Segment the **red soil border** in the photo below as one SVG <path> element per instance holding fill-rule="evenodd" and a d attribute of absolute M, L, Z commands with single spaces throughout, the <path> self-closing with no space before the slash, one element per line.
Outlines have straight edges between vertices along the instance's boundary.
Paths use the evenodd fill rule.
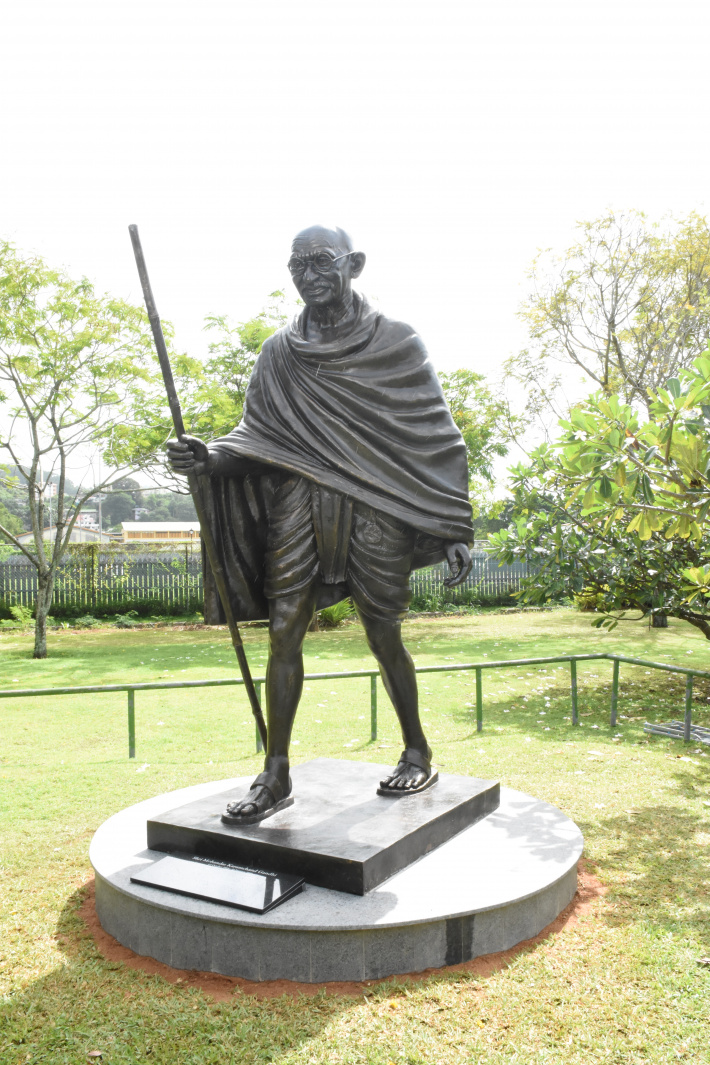
<path fill-rule="evenodd" d="M 227 1001 L 239 993 L 265 999 L 289 995 L 313 996 L 323 990 L 331 994 L 349 996 L 362 995 L 364 989 L 387 981 L 383 980 L 360 982 L 299 983 L 287 980 L 256 982 L 207 972 L 179 970 L 148 957 L 144 957 L 121 945 L 101 927 L 95 908 L 94 878 L 86 884 L 86 897 L 78 912 L 102 956 L 109 962 L 120 962 L 133 969 L 160 976 L 171 983 L 199 989 L 216 1001 Z M 530 950 L 552 935 L 574 927 L 580 918 L 588 914 L 606 891 L 601 882 L 591 871 L 587 862 L 581 858 L 578 867 L 578 889 L 572 901 L 560 915 L 536 936 L 520 943 L 508 950 L 482 956 L 455 966 L 386 978 L 409 982 L 418 982 L 438 973 L 468 972 L 483 977 L 488 977 L 507 966 L 519 954 Z"/>

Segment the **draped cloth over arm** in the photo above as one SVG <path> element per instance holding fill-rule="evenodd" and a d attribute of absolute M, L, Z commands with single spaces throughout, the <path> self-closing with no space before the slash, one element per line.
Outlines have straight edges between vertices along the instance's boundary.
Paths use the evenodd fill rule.
<path fill-rule="evenodd" d="M 304 336 L 304 314 L 266 341 L 250 378 L 242 421 L 233 432 L 212 442 L 209 450 L 289 471 L 408 524 L 417 531 L 414 568 L 443 560 L 445 542 L 470 542 L 473 537 L 465 444 L 447 406 L 438 378 L 418 335 L 408 325 L 388 319 L 374 311 L 362 297 L 357 297 L 359 314 L 352 333 L 335 345 L 313 345 Z M 235 579 L 235 607 L 239 618 L 266 616 L 263 595 L 258 593 L 259 559 L 268 513 L 268 494 L 258 490 L 265 479 L 212 477 L 211 482 L 212 511 L 228 569 L 241 566 L 241 576 Z"/>

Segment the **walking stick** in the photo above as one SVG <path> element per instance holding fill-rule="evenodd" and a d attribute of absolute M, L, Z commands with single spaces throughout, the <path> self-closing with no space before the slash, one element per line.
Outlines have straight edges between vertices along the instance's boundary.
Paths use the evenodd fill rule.
<path fill-rule="evenodd" d="M 203 501 L 197 475 L 191 472 L 187 478 L 200 524 L 201 533 L 207 557 L 221 601 L 235 652 L 250 704 L 264 748 L 267 743 L 266 725 L 230 601 L 226 577 L 209 522 L 209 517 Z M 151 288 L 137 226 L 130 225 L 129 230 L 143 293 L 177 439 L 182 440 L 186 434 L 184 424 L 160 321 Z"/>

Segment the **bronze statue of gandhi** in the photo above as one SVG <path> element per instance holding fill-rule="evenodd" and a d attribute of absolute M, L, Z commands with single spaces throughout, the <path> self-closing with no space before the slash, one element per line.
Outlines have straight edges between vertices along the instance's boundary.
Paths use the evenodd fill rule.
<path fill-rule="evenodd" d="M 351 287 L 366 263 L 343 230 L 314 226 L 300 232 L 293 241 L 288 267 L 305 307 L 292 323 L 265 341 L 248 386 L 242 421 L 231 433 L 208 444 L 190 436 L 166 445 L 173 471 L 199 474 L 230 585 L 236 620 L 268 616 L 270 653 L 266 677 L 267 746 L 264 768 L 245 797 L 228 805 L 223 821 L 252 825 L 292 802 L 289 769 L 290 736 L 303 685 L 302 643 L 316 610 L 350 595 L 401 726 L 405 749 L 395 769 L 382 780 L 377 793 L 394 798 L 428 789 L 437 779 L 419 715 L 415 667 L 402 641 L 401 623 L 410 602 L 409 576 L 413 569 L 446 559 L 450 565 L 449 587 L 462 583 L 472 568 L 468 544 L 473 540 L 466 451 L 422 342 L 410 326 L 382 316 Z M 206 620 L 219 620 L 219 607 L 206 572 Z"/>

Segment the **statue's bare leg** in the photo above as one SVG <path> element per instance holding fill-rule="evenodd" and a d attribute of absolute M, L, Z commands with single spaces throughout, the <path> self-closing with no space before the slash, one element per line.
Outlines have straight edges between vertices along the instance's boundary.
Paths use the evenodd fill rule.
<path fill-rule="evenodd" d="M 422 728 L 418 707 L 418 692 L 414 663 L 402 641 L 400 621 L 373 620 L 361 612 L 360 616 L 364 626 L 369 647 L 378 663 L 384 686 L 396 712 L 401 727 L 405 748 L 418 752 L 423 762 L 430 764 L 431 752 Z M 421 787 L 429 777 L 429 771 L 410 762 L 401 761 L 393 773 L 382 781 L 382 787 L 388 790 L 408 790 Z"/>
<path fill-rule="evenodd" d="M 302 690 L 304 669 L 302 651 L 303 643 L 315 609 L 318 588 L 316 584 L 300 592 L 270 601 L 270 619 L 269 630 L 270 654 L 266 677 L 267 747 L 262 777 L 275 778 L 276 784 L 257 784 L 244 799 L 229 804 L 227 809 L 231 819 L 258 816 L 273 807 L 279 799 L 275 791 L 287 797 L 291 790 L 288 755 L 291 732 Z"/>

